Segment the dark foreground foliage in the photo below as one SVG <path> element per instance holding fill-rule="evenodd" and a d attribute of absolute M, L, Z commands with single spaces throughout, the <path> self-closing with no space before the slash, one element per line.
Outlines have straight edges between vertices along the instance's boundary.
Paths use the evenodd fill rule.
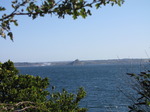
<path fill-rule="evenodd" d="M 18 70 L 15 68 L 13 62 L 9 61 L 4 63 L 0 63 L 0 111 L 5 112 L 85 112 L 88 110 L 85 108 L 80 108 L 79 106 L 79 102 L 85 97 L 86 93 L 83 88 L 79 88 L 77 94 L 69 93 L 65 90 L 62 90 L 62 92 L 56 92 L 50 93 L 50 92 L 46 90 L 48 88 L 49 84 L 48 78 L 46 78 L 42 79 L 41 77 L 37 76 L 27 75 L 23 75 L 19 74 Z"/>
<path fill-rule="evenodd" d="M 135 83 L 133 86 L 133 88 L 136 92 L 136 95 L 132 97 L 133 104 L 129 106 L 130 111 L 128 112 L 150 112 L 150 71 L 145 71 L 147 72 L 141 72 L 140 74 L 136 74 L 128 73 L 128 75 L 129 75 L 134 79 Z"/>

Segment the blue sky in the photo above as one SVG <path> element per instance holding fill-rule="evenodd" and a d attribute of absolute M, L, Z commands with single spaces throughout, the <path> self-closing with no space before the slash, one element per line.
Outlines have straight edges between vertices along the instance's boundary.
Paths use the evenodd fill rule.
<path fill-rule="evenodd" d="M 12 26 L 12 30 L 14 33 L 14 43 L 8 37 L 6 40 L 0 37 L 0 61 L 3 62 L 7 61 L 9 59 L 15 62 L 36 62 L 65 61 L 69 61 L 77 59 L 82 60 L 96 60 L 107 59 L 130 58 L 149 58 L 150 54 L 150 0 L 133 0 L 126 0 L 124 4 L 121 7 L 117 6 L 112 7 L 108 5 L 98 10 L 92 8 L 92 16 L 87 17 L 86 19 L 78 18 L 77 20 L 73 20 L 72 17 L 68 16 L 64 19 L 59 19 L 53 15 L 52 17 L 48 15 L 46 17 L 33 20 L 25 16 L 18 17 L 19 26 L 17 27 Z M 8 5 L 5 0 L 0 0 L 2 2 Z"/>

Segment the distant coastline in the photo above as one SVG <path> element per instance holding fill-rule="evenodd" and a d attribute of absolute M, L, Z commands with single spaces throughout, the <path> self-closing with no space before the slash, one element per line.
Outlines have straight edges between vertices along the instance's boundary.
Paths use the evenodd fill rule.
<path fill-rule="evenodd" d="M 119 65 L 126 64 L 148 64 L 150 61 L 150 59 L 117 59 L 101 60 L 81 60 L 77 59 L 73 61 L 67 61 L 51 62 L 18 62 L 14 63 L 16 67 L 31 67 L 46 66 L 57 66 L 66 65 L 70 66 L 69 65 L 71 66 L 84 65 L 82 66 L 87 65 L 112 65 L 121 64 Z"/>

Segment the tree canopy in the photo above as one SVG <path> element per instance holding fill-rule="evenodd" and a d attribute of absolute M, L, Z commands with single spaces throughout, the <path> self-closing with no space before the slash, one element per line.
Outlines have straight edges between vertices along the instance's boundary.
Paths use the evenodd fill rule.
<path fill-rule="evenodd" d="M 5 112 L 86 112 L 87 110 L 86 108 L 82 108 L 79 106 L 79 102 L 85 97 L 86 93 L 83 88 L 79 88 L 76 94 L 70 93 L 63 89 L 62 92 L 55 92 L 54 88 L 51 89 L 51 92 L 46 89 L 48 88 L 50 89 L 48 78 L 42 78 L 39 76 L 34 76 L 26 74 L 26 75 L 19 74 L 18 70 L 15 68 L 13 62 L 9 61 L 4 63 L 0 63 L 0 111 Z"/>
<path fill-rule="evenodd" d="M 91 15 L 91 10 L 89 10 L 93 7 L 95 7 L 98 9 L 102 6 L 104 5 L 111 4 L 112 6 L 116 4 L 120 6 L 125 1 L 123 0 L 93 0 L 89 1 L 85 0 L 43 0 L 39 1 L 31 0 L 11 0 L 10 6 L 12 11 L 8 11 L 8 8 L 4 6 L 0 6 L 1 17 L 0 18 L 0 36 L 4 38 L 6 38 L 8 35 L 12 41 L 13 39 L 13 34 L 11 30 L 11 24 L 13 24 L 16 26 L 18 26 L 18 22 L 16 18 L 16 16 L 27 16 L 33 18 L 31 19 L 35 19 L 40 16 L 41 17 L 43 17 L 48 14 L 51 15 L 57 16 L 59 18 L 65 18 L 66 15 L 69 15 L 73 17 L 73 19 L 78 19 L 76 18 L 80 16 L 84 18 L 85 18 L 89 15 Z"/>

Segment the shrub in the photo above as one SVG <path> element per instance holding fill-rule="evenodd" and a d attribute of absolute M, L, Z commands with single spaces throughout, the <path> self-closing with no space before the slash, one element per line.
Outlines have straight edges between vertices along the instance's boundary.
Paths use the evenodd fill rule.
<path fill-rule="evenodd" d="M 46 90 L 49 84 L 48 78 L 42 78 L 38 76 L 26 75 L 17 74 L 19 73 L 17 69 L 14 66 L 13 62 L 9 61 L 8 62 L 2 63 L 0 63 L 0 110 L 2 110 L 4 112 L 20 112 L 24 111 L 29 112 L 75 112 L 85 112 L 88 110 L 85 108 L 80 108 L 79 105 L 80 100 L 85 97 L 86 93 L 83 88 L 79 88 L 77 94 L 69 93 L 65 90 L 62 91 L 62 93 L 58 92 L 52 93 L 50 95 L 50 92 Z M 50 96 L 49 98 L 46 96 Z"/>

